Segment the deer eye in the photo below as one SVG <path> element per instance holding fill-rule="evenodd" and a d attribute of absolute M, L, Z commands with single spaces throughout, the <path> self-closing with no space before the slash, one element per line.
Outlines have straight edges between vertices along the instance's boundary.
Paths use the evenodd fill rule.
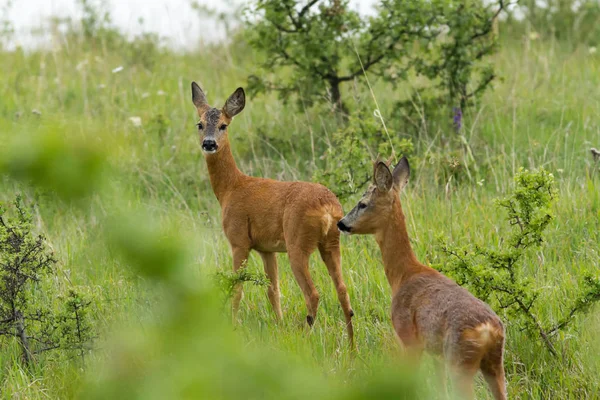
<path fill-rule="evenodd" d="M 197 126 L 199 130 L 203 130 L 204 127 L 202 123 L 200 121 L 197 125 Z"/>
<path fill-rule="evenodd" d="M 226 124 L 223 124 L 218 128 L 223 131 L 224 130 L 228 127 L 227 126 Z"/>
<path fill-rule="evenodd" d="M 367 208 L 367 204 L 363 203 L 359 203 L 358 205 L 358 209 L 362 209 L 360 210 Z"/>

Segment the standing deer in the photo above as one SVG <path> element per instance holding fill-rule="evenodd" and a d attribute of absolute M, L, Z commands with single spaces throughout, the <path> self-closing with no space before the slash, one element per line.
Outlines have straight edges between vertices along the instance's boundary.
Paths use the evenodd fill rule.
<path fill-rule="evenodd" d="M 337 224 L 342 232 L 350 234 L 373 234 L 381 250 L 386 276 L 392 290 L 392 322 L 398 338 L 408 354 L 417 359 L 424 350 L 443 357 L 452 370 L 461 393 L 467 398 L 473 398 L 473 382 L 475 374 L 481 370 L 496 400 L 507 398 L 503 364 L 504 328 L 499 318 L 487 305 L 441 273 L 420 263 L 414 255 L 407 232 L 405 220 L 399 196 L 409 179 L 410 169 L 407 159 L 403 157 L 391 173 L 386 163 L 377 161 L 374 167 L 374 181 L 355 207 Z"/>
<path fill-rule="evenodd" d="M 338 230 L 335 225 L 343 215 L 341 206 L 335 195 L 322 185 L 305 182 L 285 182 L 248 176 L 239 170 L 233 158 L 228 138 L 228 128 L 233 118 L 243 110 L 245 105 L 245 92 L 239 87 L 227 100 L 222 109 L 210 107 L 201 88 L 194 81 L 191 86 L 193 102 L 197 109 L 200 120 L 197 125 L 207 165 L 212 188 L 221 206 L 223 228 L 232 250 L 234 271 L 239 270 L 247 261 L 250 250 L 256 250 L 262 258 L 266 275 L 269 279 L 268 297 L 278 320 L 282 318 L 276 252 L 287 252 L 294 276 L 303 293 L 308 312 L 307 321 L 311 327 L 316 317 L 319 295 L 313 283 L 309 270 L 309 257 L 317 247 L 334 283 L 345 317 L 347 330 L 351 346 L 353 342 L 352 310 L 346 286 L 342 277 Z M 235 287 L 232 302 L 233 319 L 236 318 L 242 296 L 242 287 L 240 283 Z"/>

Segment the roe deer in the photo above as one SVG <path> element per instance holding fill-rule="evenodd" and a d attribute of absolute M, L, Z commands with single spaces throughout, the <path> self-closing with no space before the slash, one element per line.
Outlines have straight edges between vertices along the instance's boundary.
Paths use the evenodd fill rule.
<path fill-rule="evenodd" d="M 333 281 L 342 307 L 351 347 L 353 343 L 352 310 L 346 286 L 342 277 L 338 230 L 335 225 L 343 215 L 341 205 L 335 195 L 322 185 L 305 182 L 285 182 L 248 176 L 239 170 L 233 158 L 228 138 L 228 127 L 234 117 L 245 108 L 245 92 L 239 87 L 227 100 L 222 109 L 210 107 L 201 88 L 193 81 L 192 86 L 192 97 L 200 118 L 198 129 L 212 187 L 221 207 L 223 228 L 232 250 L 234 272 L 242 267 L 248 258 L 250 250 L 256 250 L 262 258 L 266 274 L 270 281 L 268 297 L 278 320 L 282 319 L 276 252 L 287 252 L 294 276 L 303 293 L 308 312 L 307 323 L 312 326 L 316 316 L 319 298 L 309 271 L 309 256 L 317 247 Z M 243 292 L 239 283 L 235 288 L 232 302 L 233 318 L 236 318 Z"/>
<path fill-rule="evenodd" d="M 496 399 L 506 399 L 506 390 L 503 363 L 504 329 L 501 321 L 488 305 L 476 298 L 463 288 L 434 269 L 420 263 L 413 253 L 407 231 L 399 195 L 408 181 L 410 169 L 407 159 L 403 157 L 391 173 L 386 163 L 377 160 L 374 167 L 374 182 L 356 205 L 338 224 L 340 231 L 350 234 L 374 234 L 381 251 L 386 276 L 392 290 L 392 323 L 400 342 L 409 354 L 417 358 L 423 350 L 442 356 L 454 372 L 460 392 L 467 397 L 473 397 L 473 377 L 480 369 Z"/>

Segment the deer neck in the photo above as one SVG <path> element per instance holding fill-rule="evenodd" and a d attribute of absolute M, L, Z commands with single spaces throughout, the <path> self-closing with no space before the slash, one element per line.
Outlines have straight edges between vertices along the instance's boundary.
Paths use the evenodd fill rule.
<path fill-rule="evenodd" d="M 232 154 L 229 142 L 225 142 L 217 153 L 211 154 L 206 154 L 205 156 L 212 188 L 220 204 L 226 196 L 235 186 L 239 178 L 243 175 L 236 164 Z"/>
<path fill-rule="evenodd" d="M 384 265 L 385 273 L 394 294 L 402 283 L 411 276 L 425 268 L 417 259 L 412 249 L 406 227 L 405 219 L 399 199 L 397 197 L 394 201 L 392 211 L 389 222 L 384 229 L 376 234 L 376 239 L 381 251 Z"/>

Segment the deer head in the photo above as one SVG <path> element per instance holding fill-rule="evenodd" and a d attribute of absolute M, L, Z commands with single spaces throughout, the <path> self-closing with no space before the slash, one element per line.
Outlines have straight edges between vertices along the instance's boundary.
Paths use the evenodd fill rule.
<path fill-rule="evenodd" d="M 198 130 L 200 136 L 202 149 L 205 154 L 213 154 L 217 152 L 223 143 L 227 142 L 227 129 L 234 116 L 240 113 L 245 108 L 245 94 L 243 88 L 237 88 L 233 94 L 229 97 L 221 109 L 214 108 L 208 105 L 205 94 L 196 82 L 192 82 L 191 86 L 192 90 L 192 100 L 197 109 L 200 119 L 197 124 Z"/>
<path fill-rule="evenodd" d="M 396 200 L 408 181 L 410 174 L 410 168 L 407 158 L 403 157 L 392 171 L 390 171 L 388 164 L 384 162 L 377 160 L 374 165 L 373 183 L 369 187 L 356 206 L 342 219 L 338 223 L 338 227 L 341 232 L 349 234 L 373 234 L 386 226 L 389 222 L 389 216 L 392 210 L 393 205 Z"/>

